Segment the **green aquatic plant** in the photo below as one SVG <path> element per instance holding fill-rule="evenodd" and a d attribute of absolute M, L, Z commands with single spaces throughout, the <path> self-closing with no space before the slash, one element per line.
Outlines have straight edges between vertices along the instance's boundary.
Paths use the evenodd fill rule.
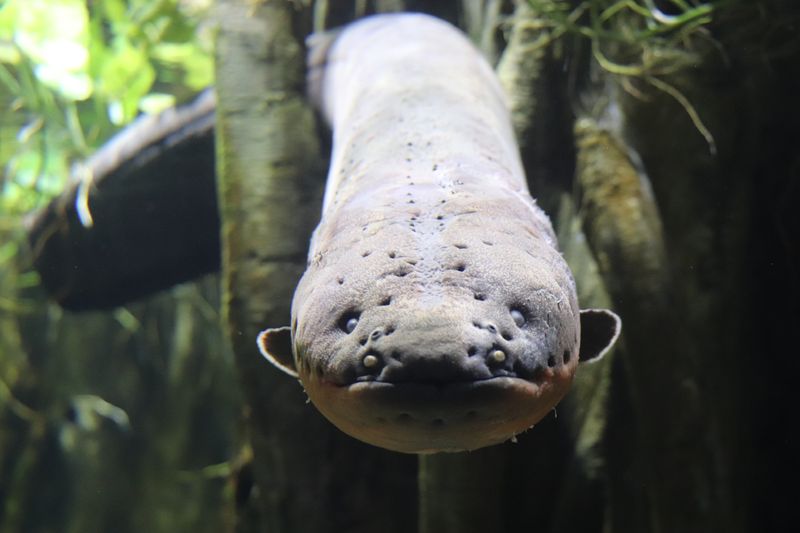
<path fill-rule="evenodd" d="M 20 272 L 19 252 L 24 249 L 23 216 L 42 206 L 63 190 L 74 166 L 140 113 L 156 113 L 212 83 L 211 32 L 204 26 L 203 16 L 210 6 L 210 0 L 7 0 L 0 3 L 0 333 L 16 315 L 28 312 L 31 306 L 18 292 L 39 284 L 36 272 Z M 13 336 L 1 335 L 0 354 L 22 353 L 20 347 L 11 344 Z"/>
<path fill-rule="evenodd" d="M 542 24 L 550 30 L 551 41 L 566 35 L 574 35 L 590 40 L 592 58 L 605 71 L 613 75 L 640 80 L 675 99 L 686 112 L 694 125 L 707 142 L 711 153 L 716 153 L 715 141 L 691 101 L 675 86 L 666 79 L 699 61 L 696 43 L 700 39 L 718 46 L 709 33 L 708 28 L 717 12 L 738 2 L 734 0 L 712 0 L 705 2 L 690 0 L 673 0 L 666 2 L 651 0 L 585 0 L 577 3 L 564 1 L 528 0 L 540 18 Z M 628 82 L 622 82 L 627 89 L 634 90 Z"/>
<path fill-rule="evenodd" d="M 691 38 L 707 37 L 707 28 L 715 11 L 731 3 L 731 0 L 720 0 L 701 3 L 676 0 L 671 3 L 673 10 L 668 14 L 658 8 L 653 0 L 585 0 L 578 3 L 563 1 L 539 0 L 527 0 L 542 21 L 549 28 L 554 39 L 566 34 L 578 35 L 591 40 L 593 56 L 602 67 L 611 73 L 629 76 L 657 75 L 668 73 L 686 65 L 685 59 L 692 49 Z"/>
<path fill-rule="evenodd" d="M 0 506 L 0 531 L 25 531 L 27 491 L 34 490 L 36 468 L 43 456 L 42 447 L 60 426 L 62 441 L 93 429 L 62 420 L 67 397 L 79 391 L 69 409 L 80 415 L 112 419 L 124 426 L 124 413 L 98 396 L 81 396 L 83 385 L 74 374 L 62 373 L 57 381 L 73 388 L 54 392 L 47 382 L 49 365 L 67 364 L 35 357 L 53 345 L 70 354 L 70 348 L 61 345 L 69 336 L 59 329 L 63 316 L 56 306 L 46 303 L 38 290 L 39 276 L 30 266 L 23 219 L 63 190 L 74 166 L 140 113 L 154 113 L 172 105 L 212 83 L 211 31 L 205 31 L 201 16 L 211 3 L 206 0 L 0 0 L 0 427 L 0 451 L 5 467 L 0 466 L 0 483 L 5 491 Z M 121 307 L 114 316 L 126 332 L 137 325 L 136 317 Z M 23 330 L 33 324 L 43 327 L 42 346 L 31 347 L 30 335 Z M 89 349 L 74 351 L 84 358 Z M 61 451 L 72 453 L 66 445 Z"/>
<path fill-rule="evenodd" d="M 4 170 L 0 182 L 0 210 L 5 213 L 23 213 L 41 205 L 62 189 L 73 163 L 88 156 L 113 133 L 142 113 L 154 113 L 174 105 L 212 82 L 211 31 L 203 25 L 202 16 L 210 6 L 210 0 L 104 0 L 89 2 L 82 0 L 8 0 L 0 5 L 0 112 L 4 118 L 0 125 L 0 165 Z"/>

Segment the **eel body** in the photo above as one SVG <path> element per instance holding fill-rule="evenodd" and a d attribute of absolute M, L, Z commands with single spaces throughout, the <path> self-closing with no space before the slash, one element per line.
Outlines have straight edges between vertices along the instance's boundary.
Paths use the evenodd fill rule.
<path fill-rule="evenodd" d="M 418 453 L 469 450 L 506 441 L 543 418 L 567 392 L 579 362 L 601 355 L 617 338 L 619 318 L 608 310 L 579 310 L 573 276 L 558 250 L 551 223 L 529 194 L 502 89 L 488 63 L 459 31 L 442 21 L 420 14 L 378 15 L 352 24 L 311 51 L 309 78 L 311 96 L 333 129 L 333 149 L 321 221 L 312 238 L 307 269 L 294 294 L 291 327 L 265 330 L 257 341 L 266 358 L 300 379 L 312 403 L 337 427 L 360 440 L 396 451 Z"/>

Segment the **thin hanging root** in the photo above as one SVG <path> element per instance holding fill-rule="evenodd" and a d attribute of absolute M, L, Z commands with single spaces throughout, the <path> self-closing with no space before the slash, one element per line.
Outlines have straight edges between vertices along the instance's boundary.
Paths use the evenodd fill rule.
<path fill-rule="evenodd" d="M 685 38 L 691 33 L 701 33 L 703 26 L 709 22 L 713 7 L 709 2 L 693 6 L 681 0 L 675 2 L 684 12 L 678 16 L 665 16 L 652 1 L 648 0 L 645 7 L 632 0 L 619 0 L 600 12 L 599 3 L 594 0 L 582 1 L 567 17 L 557 11 L 548 13 L 557 22 L 546 44 L 570 30 L 591 40 L 592 55 L 599 65 L 607 72 L 627 78 L 641 78 L 657 89 L 671 96 L 684 108 L 693 124 L 706 141 L 712 156 L 717 155 L 717 147 L 713 136 L 701 119 L 695 108 L 678 89 L 653 75 L 653 69 L 645 65 L 625 65 L 617 63 L 607 57 L 601 48 L 601 38 L 615 35 L 604 30 L 603 24 L 608 22 L 625 9 L 631 11 L 648 21 L 658 24 L 640 33 L 634 42 L 642 42 L 644 37 L 670 31 L 680 30 L 681 38 Z M 590 14 L 591 26 L 577 26 L 577 21 L 587 9 Z M 634 92 L 631 84 L 625 88 Z M 530 0 L 535 8 L 539 3 Z"/>
<path fill-rule="evenodd" d="M 640 5 L 635 2 L 628 0 L 623 0 L 610 6 L 601 12 L 600 17 L 602 22 L 608 21 L 610 19 L 618 13 L 625 9 L 632 11 L 647 19 L 654 18 L 650 10 L 645 7 Z"/>
<path fill-rule="evenodd" d="M 716 156 L 717 152 L 716 144 L 713 136 L 709 130 L 702 121 L 696 109 L 686 97 L 675 87 L 653 76 L 645 76 L 644 79 L 654 87 L 673 97 L 684 109 L 687 113 L 696 129 L 705 139 L 709 148 L 709 152 L 712 156 Z"/>
<path fill-rule="evenodd" d="M 90 167 L 83 165 L 82 164 L 78 171 L 81 176 L 75 200 L 75 207 L 79 220 L 84 228 L 89 228 L 93 227 L 94 223 L 89 203 L 90 192 L 94 182 L 94 176 Z"/>
<path fill-rule="evenodd" d="M 644 68 L 640 66 L 621 65 L 610 60 L 606 57 L 600 49 L 599 41 L 596 39 L 592 39 L 592 52 L 595 59 L 603 69 L 613 74 L 631 77 L 638 77 L 642 76 L 644 72 Z"/>

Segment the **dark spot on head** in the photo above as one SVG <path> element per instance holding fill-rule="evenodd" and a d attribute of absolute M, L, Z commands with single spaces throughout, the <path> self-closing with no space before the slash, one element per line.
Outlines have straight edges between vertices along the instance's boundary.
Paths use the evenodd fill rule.
<path fill-rule="evenodd" d="M 466 268 L 465 264 L 461 263 L 454 267 L 454 269 L 460 272 L 464 272 Z"/>
<path fill-rule="evenodd" d="M 381 306 L 386 306 L 390 305 L 392 301 L 392 297 L 391 296 L 387 296 L 378 304 Z"/>
<path fill-rule="evenodd" d="M 453 246 L 458 249 L 465 249 L 469 247 L 466 244 L 462 243 L 458 243 Z"/>
<path fill-rule="evenodd" d="M 408 200 L 408 202 L 406 203 L 411 204 L 415 204 L 415 202 L 412 198 L 412 200 Z"/>
<path fill-rule="evenodd" d="M 362 252 L 361 256 L 364 257 L 365 257 L 369 256 L 372 252 L 369 250 L 365 250 L 367 251 Z"/>
<path fill-rule="evenodd" d="M 571 357 L 571 353 L 570 350 L 565 350 L 563 353 L 563 360 L 565 364 L 568 363 Z"/>
<path fill-rule="evenodd" d="M 410 158 L 406 158 L 406 162 L 410 162 L 413 160 Z"/>
<path fill-rule="evenodd" d="M 407 142 L 407 146 L 409 147 L 413 146 L 413 143 L 411 142 Z"/>
<path fill-rule="evenodd" d="M 482 329 L 482 328 L 481 324 L 476 321 L 474 321 L 473 320 L 472 325 L 476 328 Z"/>
<path fill-rule="evenodd" d="M 344 284 L 345 280 L 344 277 L 338 277 L 337 279 L 337 283 L 340 285 Z"/>
<path fill-rule="evenodd" d="M 510 332 L 506 331 L 502 331 L 504 332 L 501 332 L 501 336 L 506 340 L 509 341 L 513 340 L 513 336 Z"/>
<path fill-rule="evenodd" d="M 490 241 L 484 240 L 483 239 L 482 243 L 488 246 L 493 246 L 494 243 Z"/>
<path fill-rule="evenodd" d="M 554 367 L 556 364 L 556 362 L 554 354 L 550 354 L 547 360 L 547 363 L 548 367 Z"/>
<path fill-rule="evenodd" d="M 440 202 L 440 204 L 445 204 L 446 202 L 445 198 L 444 200 L 443 198 Z"/>
<path fill-rule="evenodd" d="M 360 338 L 359 343 L 363 346 L 367 344 L 368 339 L 369 338 L 365 336 Z"/>
<path fill-rule="evenodd" d="M 384 335 L 387 336 L 392 334 L 395 330 L 396 329 L 395 326 L 391 325 L 384 327 Z"/>
<path fill-rule="evenodd" d="M 444 216 L 443 215 L 439 215 L 435 218 L 438 220 L 443 220 L 444 218 Z"/>
<path fill-rule="evenodd" d="M 388 257 L 393 259 L 394 258 L 396 257 L 396 253 L 395 251 L 392 251 L 388 252 Z"/>
<path fill-rule="evenodd" d="M 434 164 L 432 168 L 432 171 L 437 171 L 438 167 L 438 164 Z"/>
<path fill-rule="evenodd" d="M 470 346 L 467 352 L 468 356 L 472 356 L 476 355 L 478 350 L 476 346 Z"/>
<path fill-rule="evenodd" d="M 486 296 L 484 294 L 480 293 L 474 293 L 474 299 L 477 300 L 482 301 L 486 300 Z"/>

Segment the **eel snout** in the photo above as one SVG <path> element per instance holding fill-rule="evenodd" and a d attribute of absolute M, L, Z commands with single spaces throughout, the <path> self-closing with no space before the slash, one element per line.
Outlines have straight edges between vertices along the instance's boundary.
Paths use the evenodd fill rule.
<path fill-rule="evenodd" d="M 285 369 L 300 378 L 311 400 L 327 418 L 348 434 L 369 443 L 396 451 L 411 453 L 470 450 L 502 442 L 530 428 L 548 413 L 567 392 L 579 362 L 598 353 L 578 356 L 578 345 L 563 345 L 565 337 L 534 325 L 528 326 L 513 312 L 476 318 L 458 306 L 444 306 L 436 310 L 396 312 L 388 326 L 378 313 L 365 313 L 340 336 L 338 351 L 323 364 L 311 363 L 319 359 L 300 344 L 294 359 L 291 352 L 291 331 L 287 328 L 265 331 L 259 339 L 262 351 Z M 594 309 L 581 314 L 596 325 L 585 329 L 591 335 L 616 336 L 618 325 L 614 318 Z M 606 343 L 587 340 L 587 346 L 603 347 Z"/>
<path fill-rule="evenodd" d="M 346 432 L 370 443 L 398 451 L 420 453 L 432 451 L 473 449 L 503 441 L 535 424 L 559 401 L 568 388 L 577 364 L 577 357 L 565 360 L 546 344 L 559 343 L 559 338 L 540 331 L 525 331 L 525 324 L 517 325 L 512 312 L 479 314 L 474 306 L 454 300 L 432 309 L 410 303 L 404 308 L 399 302 L 389 329 L 373 316 L 364 316 L 350 335 L 357 340 L 358 350 L 338 354 L 323 372 L 311 374 L 302 378 L 309 396 L 325 415 Z"/>
<path fill-rule="evenodd" d="M 327 379 L 341 385 L 359 382 L 409 383 L 439 385 L 470 382 L 498 377 L 515 377 L 538 383 L 546 377 L 546 370 L 569 364 L 574 347 L 548 346 L 559 343 L 558 339 L 525 327 L 521 319 L 516 323 L 513 317 L 520 312 L 514 310 L 486 315 L 456 303 L 432 309 L 415 308 L 411 305 L 393 315 L 388 324 L 376 317 L 365 316 L 349 335 L 358 342 L 345 344 L 340 357 L 346 363 L 339 365 L 333 364 Z"/>

